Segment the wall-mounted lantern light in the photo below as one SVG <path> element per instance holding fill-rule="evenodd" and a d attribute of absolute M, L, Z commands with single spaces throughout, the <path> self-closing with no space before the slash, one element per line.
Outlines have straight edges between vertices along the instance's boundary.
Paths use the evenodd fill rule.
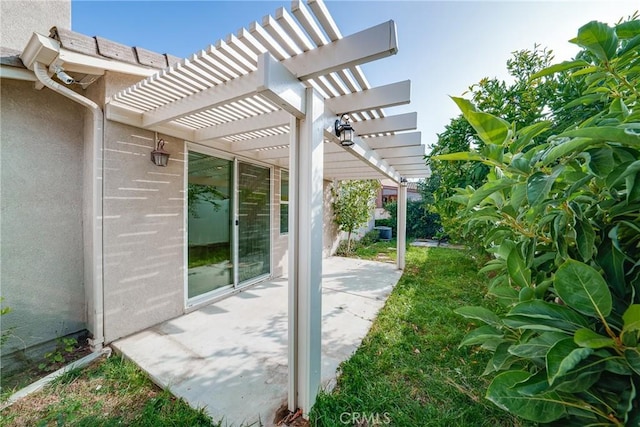
<path fill-rule="evenodd" d="M 343 114 L 340 119 L 335 121 L 335 130 L 336 136 L 340 137 L 340 142 L 343 147 L 348 147 L 354 145 L 353 136 L 353 129 L 349 122 L 349 118 L 347 114 Z M 344 121 L 341 120 L 344 119 Z"/>
<path fill-rule="evenodd" d="M 154 139 L 155 143 L 155 149 L 151 153 L 151 160 L 155 165 L 160 166 L 167 166 L 170 155 L 168 152 L 163 149 L 165 142 L 163 139 L 157 139 L 157 133 Z"/>
<path fill-rule="evenodd" d="M 407 187 L 408 183 L 407 179 L 405 177 L 401 177 L 400 182 L 401 186 L 403 187 Z"/>

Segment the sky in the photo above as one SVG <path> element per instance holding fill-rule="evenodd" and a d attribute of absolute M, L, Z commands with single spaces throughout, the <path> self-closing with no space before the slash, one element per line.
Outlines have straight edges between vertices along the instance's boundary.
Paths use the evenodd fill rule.
<path fill-rule="evenodd" d="M 399 49 L 396 55 L 361 66 L 372 87 L 411 79 L 411 105 L 386 109 L 388 115 L 414 111 L 418 113 L 418 131 L 422 131 L 422 142 L 428 147 L 437 141 L 437 134 L 443 132 L 449 121 L 460 113 L 449 96 L 461 96 L 473 84 L 486 77 L 507 80 L 506 63 L 514 51 L 534 48 L 535 43 L 553 51 L 556 62 L 571 59 L 580 49 L 567 41 L 576 36 L 579 27 L 592 20 L 613 24 L 640 9 L 638 0 L 506 1 L 477 0 L 473 1 L 390 1 L 362 0 L 358 1 L 324 0 L 344 37 L 393 18 L 397 27 Z M 244 28 L 283 7 L 290 11 L 290 1 L 103 1 L 73 0 L 72 5 L 72 29 L 83 34 L 103 37 L 120 43 L 181 57 L 187 57 Z"/>

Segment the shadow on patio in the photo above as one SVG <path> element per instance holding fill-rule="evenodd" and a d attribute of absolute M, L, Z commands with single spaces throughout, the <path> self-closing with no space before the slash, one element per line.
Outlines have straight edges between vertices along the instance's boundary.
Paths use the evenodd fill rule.
<path fill-rule="evenodd" d="M 216 420 L 223 418 L 228 425 L 239 426 L 261 421 L 266 426 L 272 425 L 276 410 L 286 402 L 288 381 L 287 358 L 288 295 L 286 277 L 259 284 L 231 297 L 113 343 L 113 347 L 135 362 L 151 376 L 156 383 L 169 389 L 195 407 L 206 407 L 207 412 Z M 395 265 L 354 259 L 333 257 L 323 260 L 322 386 L 326 388 L 334 387 L 337 366 L 356 350 L 401 274 Z"/>

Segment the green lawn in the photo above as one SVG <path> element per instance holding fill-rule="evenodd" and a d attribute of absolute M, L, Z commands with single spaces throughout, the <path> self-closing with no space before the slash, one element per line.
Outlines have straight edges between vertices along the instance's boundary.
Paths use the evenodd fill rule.
<path fill-rule="evenodd" d="M 155 386 L 143 372 L 132 363 L 114 355 L 108 359 L 99 360 L 86 368 L 68 372 L 53 383 L 42 390 L 26 397 L 0 412 L 0 426 L 126 426 L 152 427 L 161 426 L 218 426 L 203 411 L 190 408 L 183 400 L 175 398 L 170 392 L 164 391 Z"/>
<path fill-rule="evenodd" d="M 402 278 L 386 303 L 361 346 L 351 359 L 342 364 L 338 385 L 333 393 L 321 393 L 312 411 L 311 426 L 364 426 L 385 425 L 415 427 L 440 426 L 452 427 L 465 426 L 519 426 L 523 424 L 496 408 L 484 398 L 487 380 L 481 377 L 488 355 L 466 347 L 458 350 L 458 344 L 472 325 L 452 312 L 459 306 L 484 304 L 484 280 L 477 275 L 478 264 L 466 252 L 440 248 L 411 248 L 407 252 L 407 266 Z M 0 412 L 0 426 L 26 425 L 105 426 L 125 425 L 136 426 L 219 426 L 201 411 L 191 409 L 185 402 L 158 388 L 134 365 L 116 355 L 82 370 L 67 374 L 54 384 Z M 359 248 L 355 255 L 362 258 L 392 261 L 395 256 L 395 242 L 381 242 Z"/>
<path fill-rule="evenodd" d="M 312 426 L 344 426 L 345 419 L 354 425 L 353 421 L 367 421 L 367 425 L 388 425 L 412 427 L 437 426 L 517 426 L 523 424 L 492 405 L 484 396 L 488 381 L 481 376 L 489 356 L 470 348 L 458 348 L 458 344 L 472 325 L 452 311 L 457 307 L 487 303 L 483 299 L 486 283 L 477 275 L 478 265 L 465 251 L 440 248 L 410 248 L 407 254 L 407 266 L 402 278 L 382 309 L 362 345 L 350 359 L 341 365 L 341 374 L 336 389 L 331 393 L 321 393 L 312 411 Z M 388 252 L 389 243 L 381 242 L 355 252 L 357 257 L 374 259 L 381 253 Z"/>

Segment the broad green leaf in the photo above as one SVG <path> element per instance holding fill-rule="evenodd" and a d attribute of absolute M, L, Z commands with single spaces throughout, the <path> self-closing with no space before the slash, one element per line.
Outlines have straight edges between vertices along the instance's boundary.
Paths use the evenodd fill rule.
<path fill-rule="evenodd" d="M 502 322 L 500 318 L 493 312 L 486 308 L 477 306 L 468 306 L 456 309 L 454 312 L 466 318 L 472 319 L 479 320 L 491 326 L 498 327 L 502 326 Z"/>
<path fill-rule="evenodd" d="M 607 146 L 594 148 L 587 151 L 590 160 L 587 162 L 587 166 L 590 172 L 596 176 L 604 178 L 614 169 L 615 163 L 613 155 L 613 150 Z"/>
<path fill-rule="evenodd" d="M 618 51 L 618 55 L 621 60 L 627 60 L 626 56 L 627 54 L 631 55 L 635 58 L 635 53 L 640 45 L 640 35 L 637 35 L 630 40 Z"/>
<path fill-rule="evenodd" d="M 480 161 L 484 159 L 480 154 L 472 152 L 456 152 L 458 153 L 453 153 L 440 155 L 432 157 L 433 160 L 446 161 Z"/>
<path fill-rule="evenodd" d="M 473 207 L 479 203 L 487 197 L 494 193 L 505 189 L 510 188 L 514 185 L 514 181 L 509 179 L 503 179 L 496 181 L 490 181 L 485 184 L 478 189 L 470 198 L 468 204 L 468 208 Z"/>
<path fill-rule="evenodd" d="M 536 373 L 525 380 L 521 382 L 516 385 L 519 393 L 526 396 L 531 396 L 538 395 L 545 392 L 550 391 L 550 387 L 547 378 L 545 370 L 541 370 Z"/>
<path fill-rule="evenodd" d="M 514 355 L 523 358 L 532 359 L 545 357 L 550 347 L 560 340 L 568 338 L 567 334 L 558 332 L 545 332 L 531 339 L 525 343 L 513 345 L 509 348 L 509 352 Z"/>
<path fill-rule="evenodd" d="M 555 64 L 540 71 L 536 73 L 531 76 L 531 80 L 533 80 L 541 77 L 576 68 L 585 67 L 589 66 L 590 64 L 583 60 L 575 60 L 573 61 L 565 61 L 559 64 Z"/>
<path fill-rule="evenodd" d="M 511 205 L 515 210 L 519 210 L 526 198 L 526 183 L 523 182 L 516 184 L 512 187 L 511 194 Z"/>
<path fill-rule="evenodd" d="M 530 176 L 527 181 L 527 199 L 530 205 L 533 206 L 543 201 L 548 195 L 556 179 L 563 169 L 562 166 L 557 166 L 550 176 L 542 172 L 537 172 Z"/>
<path fill-rule="evenodd" d="M 613 339 L 609 337 L 603 336 L 597 333 L 592 330 L 587 328 L 583 328 L 575 332 L 574 341 L 578 346 L 582 347 L 595 349 L 607 347 L 614 347 L 615 343 Z"/>
<path fill-rule="evenodd" d="M 577 250 L 584 261 L 588 261 L 591 260 L 595 246 L 595 233 L 590 223 L 589 219 L 586 218 L 582 220 L 577 220 L 575 225 Z"/>
<path fill-rule="evenodd" d="M 497 298 L 498 301 L 503 305 L 508 306 L 514 303 L 518 302 L 518 292 L 509 286 L 503 285 L 501 286 L 495 286 L 489 289 L 488 294 Z"/>
<path fill-rule="evenodd" d="M 603 94 L 595 93 L 589 93 L 591 94 L 584 95 L 566 104 L 564 107 L 565 110 L 578 106 L 584 105 L 584 106 L 592 104 L 598 102 L 602 101 L 604 97 Z"/>
<path fill-rule="evenodd" d="M 503 342 L 497 347 L 491 360 L 492 365 L 494 371 L 499 371 L 507 369 L 517 360 L 508 350 L 512 344 L 511 342 Z"/>
<path fill-rule="evenodd" d="M 612 101 L 612 102 L 609 108 L 609 112 L 612 114 L 619 114 L 624 118 L 628 117 L 629 113 L 629 109 L 621 98 L 617 98 Z"/>
<path fill-rule="evenodd" d="M 559 341 L 550 348 L 546 358 L 547 375 L 550 386 L 560 377 L 567 374 L 572 370 L 583 360 L 593 353 L 593 349 L 587 348 L 580 348 L 574 343 L 573 339 L 570 338 Z"/>
<path fill-rule="evenodd" d="M 535 292 L 533 288 L 529 287 L 524 287 L 520 290 L 518 298 L 520 302 L 522 302 L 532 300 L 535 298 Z"/>
<path fill-rule="evenodd" d="M 606 282 L 603 278 L 593 267 L 575 260 L 569 259 L 557 269 L 554 279 L 554 288 L 562 300 L 570 307 L 585 315 L 603 319 L 611 313 L 612 305 L 612 297 Z"/>
<path fill-rule="evenodd" d="M 640 173 L 640 160 L 637 160 L 631 163 L 626 162 L 620 165 L 613 170 L 606 179 L 606 183 L 609 188 L 613 188 L 624 180 L 627 176 Z"/>
<path fill-rule="evenodd" d="M 567 414 L 564 402 L 559 394 L 555 392 L 550 392 L 531 395 L 520 393 L 518 389 L 518 384 L 526 381 L 532 375 L 525 371 L 507 371 L 496 376 L 488 388 L 486 397 L 499 407 L 515 415 L 528 420 L 541 423 L 548 423 L 559 419 L 563 417 Z"/>
<path fill-rule="evenodd" d="M 620 399 L 616 408 L 616 414 L 624 414 L 624 425 L 640 425 L 640 415 L 637 406 L 636 396 L 637 396 L 636 388 L 634 384 L 634 379 L 628 378 L 629 383 L 628 386 L 622 388 L 620 395 Z"/>
<path fill-rule="evenodd" d="M 598 357 L 605 361 L 604 365 L 604 369 L 609 372 L 619 375 L 632 375 L 632 370 L 627 360 L 623 357 L 611 357 L 609 351 L 610 350 L 603 350 L 603 354 L 598 354 L 596 353 Z"/>
<path fill-rule="evenodd" d="M 615 56 L 618 43 L 618 37 L 616 34 L 616 30 L 603 23 L 595 21 L 591 21 L 579 29 L 577 38 L 570 41 L 575 43 L 591 52 L 599 59 L 603 62 L 607 62 Z"/>
<path fill-rule="evenodd" d="M 589 326 L 589 322 L 585 317 L 565 306 L 538 300 L 532 300 L 519 303 L 513 307 L 503 320 L 506 325 L 517 328 L 549 331 L 568 332 L 574 332 L 579 329 L 584 328 Z"/>
<path fill-rule="evenodd" d="M 605 271 L 605 276 L 613 292 L 619 297 L 623 298 L 627 290 L 624 265 L 626 258 L 624 254 L 616 246 L 612 240 L 607 239 L 599 245 L 598 252 L 598 264 Z"/>
<path fill-rule="evenodd" d="M 604 369 L 601 363 L 589 364 L 580 366 L 568 374 L 563 376 L 556 380 L 553 390 L 570 393 L 579 393 L 587 390 L 596 383 L 598 382 Z"/>
<path fill-rule="evenodd" d="M 586 138 L 576 138 L 572 139 L 566 138 L 562 138 L 558 143 L 547 151 L 542 158 L 542 162 L 544 165 L 548 165 L 554 162 L 558 159 L 572 154 L 581 152 L 587 147 L 596 143 L 594 140 Z"/>
<path fill-rule="evenodd" d="M 537 136 L 545 131 L 551 127 L 552 123 L 549 121 L 541 121 L 531 125 L 530 125 L 519 130 L 517 133 L 515 141 L 510 145 L 509 150 L 512 153 L 517 153 L 528 145 L 529 145 L 533 138 Z"/>
<path fill-rule="evenodd" d="M 577 137 L 584 138 L 588 138 L 595 141 L 617 142 L 627 144 L 634 146 L 640 146 L 640 134 L 634 132 L 628 127 L 621 126 L 617 127 L 609 126 L 603 126 L 599 127 L 591 127 L 581 128 L 564 132 L 557 136 L 560 138 L 566 137 L 573 138 Z"/>
<path fill-rule="evenodd" d="M 640 375 L 640 350 L 636 348 L 634 349 L 625 349 L 624 356 L 630 368 L 638 375 Z"/>
<path fill-rule="evenodd" d="M 507 259 L 507 266 L 509 274 L 510 279 L 518 286 L 522 288 L 529 288 L 531 281 L 531 271 L 527 269 L 525 264 L 517 248 L 512 250 Z"/>
<path fill-rule="evenodd" d="M 495 328 L 487 325 L 483 325 L 473 330 L 465 336 L 465 338 L 460 342 L 460 347 L 468 345 L 474 345 L 481 344 L 486 341 L 492 339 L 503 338 L 503 333 Z"/>
<path fill-rule="evenodd" d="M 640 20 L 636 19 L 617 24 L 614 28 L 619 39 L 628 39 L 633 38 L 640 35 Z"/>
<path fill-rule="evenodd" d="M 629 306 L 622 316 L 624 324 L 623 329 L 625 333 L 640 330 L 640 304 L 634 304 Z"/>
<path fill-rule="evenodd" d="M 475 107 L 467 99 L 456 97 L 451 97 L 460 109 L 467 120 L 476 131 L 480 139 L 487 144 L 492 144 L 503 145 L 509 134 L 509 123 L 500 118 L 490 114 L 476 111 Z"/>

